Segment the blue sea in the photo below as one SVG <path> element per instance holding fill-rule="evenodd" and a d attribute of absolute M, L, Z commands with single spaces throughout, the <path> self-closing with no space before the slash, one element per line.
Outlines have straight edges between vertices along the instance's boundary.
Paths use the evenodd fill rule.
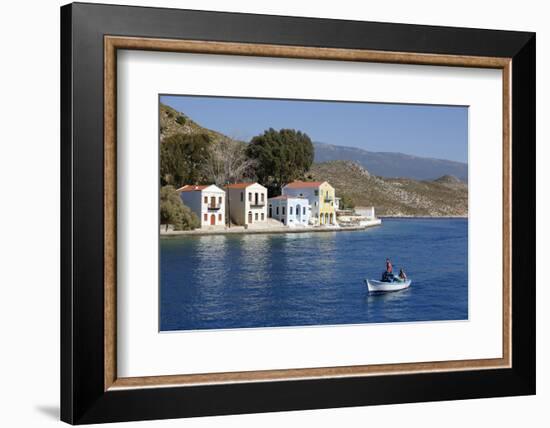
<path fill-rule="evenodd" d="M 187 236 L 175 239 L 160 239 L 160 331 L 324 325 L 453 320 L 468 319 L 468 222 L 464 219 L 384 219 L 383 225 L 360 231 L 309 233 L 199 236 Z M 408 290 L 370 295 L 364 283 L 365 278 L 379 279 L 384 268 L 386 256 L 392 259 L 396 272 L 402 266 L 413 283 Z"/>

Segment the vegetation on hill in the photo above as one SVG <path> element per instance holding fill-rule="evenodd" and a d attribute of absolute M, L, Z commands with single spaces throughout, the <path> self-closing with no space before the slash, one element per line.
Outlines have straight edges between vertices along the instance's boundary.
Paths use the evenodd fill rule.
<path fill-rule="evenodd" d="M 174 134 L 164 140 L 160 147 L 160 177 L 161 185 L 172 185 L 178 188 L 187 183 L 193 184 L 201 182 L 206 178 L 204 170 L 210 147 L 210 139 L 207 134 L 193 134 L 189 135 L 181 134 Z"/>
<path fill-rule="evenodd" d="M 254 174 L 253 166 L 254 162 L 247 157 L 245 151 L 247 145 L 243 142 L 228 137 L 218 132 L 202 127 L 187 116 L 166 105 L 160 103 L 160 186 L 170 184 L 178 188 L 186 184 L 214 183 L 219 186 L 249 178 Z"/>
<path fill-rule="evenodd" d="M 168 228 L 168 225 L 172 225 L 175 230 L 188 230 L 197 228 L 200 226 L 200 222 L 196 214 L 192 212 L 190 208 L 184 205 L 178 193 L 174 187 L 170 185 L 162 187 L 160 191 L 160 223 Z"/>
<path fill-rule="evenodd" d="M 345 195 L 353 200 L 356 206 L 374 206 L 378 215 L 385 216 L 466 216 L 468 212 L 468 189 L 466 184 L 458 180 L 451 180 L 443 177 L 433 181 L 421 181 L 404 178 L 385 178 L 373 176 L 358 164 L 350 161 L 333 161 L 313 164 L 309 175 L 312 180 L 327 180 L 335 187 L 337 195 Z"/>
<path fill-rule="evenodd" d="M 252 139 L 249 144 L 233 139 L 222 134 L 202 127 L 185 115 L 168 106 L 160 104 L 160 185 L 173 185 L 177 188 L 185 184 L 215 183 L 220 186 L 240 181 L 258 181 L 267 187 L 271 196 L 280 194 L 281 186 L 302 176 L 307 172 L 313 161 L 314 151 L 311 140 L 304 132 L 288 129 L 276 130 L 270 129 Z"/>

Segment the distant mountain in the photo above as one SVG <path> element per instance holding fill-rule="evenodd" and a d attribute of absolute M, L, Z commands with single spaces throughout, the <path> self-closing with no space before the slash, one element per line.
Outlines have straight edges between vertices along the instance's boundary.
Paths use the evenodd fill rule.
<path fill-rule="evenodd" d="M 420 181 L 407 178 L 384 178 L 372 175 L 357 163 L 349 161 L 332 161 L 313 164 L 308 174 L 310 179 L 328 181 L 334 188 L 338 197 L 346 196 L 352 199 L 356 206 L 374 206 L 378 216 L 458 216 L 463 217 L 468 215 L 468 185 L 452 176 L 444 176 L 434 180 L 426 180 Z"/>
<path fill-rule="evenodd" d="M 388 152 L 374 152 L 352 147 L 339 146 L 318 142 L 314 142 L 315 152 L 315 162 L 323 162 L 339 160 L 346 160 L 356 162 L 368 170 L 370 174 L 382 177 L 402 177 L 420 180 L 433 180 L 446 175 L 453 176 L 466 183 L 468 179 L 468 166 L 466 163 L 408 155 L 407 154 Z"/>

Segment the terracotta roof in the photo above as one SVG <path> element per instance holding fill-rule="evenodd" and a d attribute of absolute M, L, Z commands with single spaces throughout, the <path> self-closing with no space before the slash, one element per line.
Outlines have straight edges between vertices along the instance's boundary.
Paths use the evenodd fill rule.
<path fill-rule="evenodd" d="M 257 184 L 252 182 L 248 182 L 246 183 L 241 183 L 229 184 L 225 187 L 227 188 L 234 189 L 243 189 L 250 186 L 250 185 Z"/>
<path fill-rule="evenodd" d="M 290 183 L 283 187 L 290 188 L 311 188 L 318 187 L 324 183 L 325 182 L 316 181 L 310 182 L 298 181 L 294 181 Z"/>
<path fill-rule="evenodd" d="M 179 192 L 202 191 L 200 190 L 202 190 L 210 186 L 211 185 L 184 185 L 184 186 L 176 190 Z"/>

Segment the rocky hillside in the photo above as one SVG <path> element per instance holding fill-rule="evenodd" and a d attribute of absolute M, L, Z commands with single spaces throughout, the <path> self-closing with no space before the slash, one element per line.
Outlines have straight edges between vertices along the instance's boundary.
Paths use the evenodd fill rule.
<path fill-rule="evenodd" d="M 159 111 L 160 127 L 160 138 L 161 142 L 166 138 L 176 134 L 207 134 L 214 143 L 229 138 L 224 135 L 215 131 L 202 127 L 187 116 L 171 107 L 161 103 Z"/>
<path fill-rule="evenodd" d="M 468 210 L 468 185 L 449 174 L 432 181 L 401 178 L 384 178 L 372 175 L 358 163 L 350 161 L 332 161 L 330 162 L 317 163 L 312 166 L 309 175 L 311 179 L 328 181 L 335 187 L 337 196 L 346 195 L 352 198 L 356 206 L 374 206 L 378 215 L 383 216 L 467 216 Z"/>

